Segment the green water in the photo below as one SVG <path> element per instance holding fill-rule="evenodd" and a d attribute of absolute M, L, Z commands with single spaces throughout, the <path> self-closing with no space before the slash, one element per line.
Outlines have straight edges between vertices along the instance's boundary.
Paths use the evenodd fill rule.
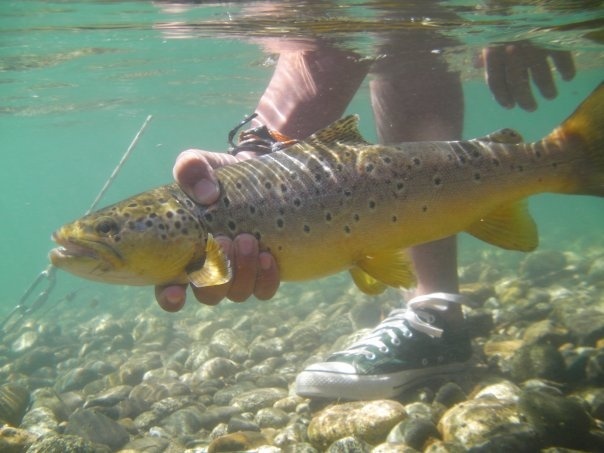
<path fill-rule="evenodd" d="M 72 1 L 3 1 L 0 5 L 0 138 L 2 157 L 0 168 L 0 207 L 3 214 L 0 242 L 1 272 L 0 315 L 11 309 L 38 273 L 48 265 L 46 254 L 51 247 L 50 234 L 56 228 L 86 211 L 148 114 L 153 120 L 103 201 L 103 205 L 170 180 L 172 164 L 180 150 L 192 147 L 225 151 L 227 132 L 246 114 L 253 111 L 274 70 L 274 55 L 267 54 L 253 39 L 267 35 L 285 37 L 301 33 L 290 20 L 260 13 L 265 2 L 177 6 L 166 2 Z M 473 2 L 449 2 L 459 13 L 458 19 L 437 24 L 443 32 L 463 42 L 451 52 L 451 59 L 464 68 L 464 86 L 466 102 L 465 137 L 479 136 L 502 127 L 517 127 L 527 140 L 539 138 L 561 121 L 604 77 L 601 9 L 590 9 L 595 2 L 558 2 L 560 8 L 523 7 L 512 11 L 486 11 L 473 8 Z M 468 63 L 481 47 L 493 40 L 530 39 L 574 52 L 578 75 L 569 83 L 556 78 L 560 96 L 551 102 L 538 98 L 540 108 L 534 113 L 504 109 L 494 102 L 478 70 Z M 535 198 L 531 204 L 541 231 L 542 247 L 566 250 L 570 243 L 601 242 L 604 210 L 602 199 L 547 195 Z M 322 18 L 334 21 L 334 27 L 354 21 L 365 24 L 358 33 L 339 32 L 338 36 L 350 39 L 362 54 L 371 52 L 375 11 L 361 2 L 332 2 Z M 372 140 L 375 136 L 366 81 L 347 110 L 361 114 L 363 132 Z M 55 298 L 78 286 L 111 293 L 112 289 L 79 280 L 59 272 Z M 463 260 L 465 248 L 488 247 L 465 237 L 461 239 Z M 289 2 L 286 11 L 304 15 L 305 8 L 295 8 L 296 2 Z M 152 304 L 152 288 L 144 291 Z"/>

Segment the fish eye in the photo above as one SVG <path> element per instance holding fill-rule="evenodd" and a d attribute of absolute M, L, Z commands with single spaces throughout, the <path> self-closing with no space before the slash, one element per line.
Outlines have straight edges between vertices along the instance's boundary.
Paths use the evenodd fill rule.
<path fill-rule="evenodd" d="M 113 219 L 105 217 L 100 219 L 95 226 L 95 231 L 99 234 L 105 236 L 110 236 L 115 234 L 119 232 L 119 227 L 117 223 Z"/>

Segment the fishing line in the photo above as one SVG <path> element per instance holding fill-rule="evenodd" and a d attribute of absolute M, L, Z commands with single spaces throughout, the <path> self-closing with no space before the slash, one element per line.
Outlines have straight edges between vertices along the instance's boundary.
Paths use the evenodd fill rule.
<path fill-rule="evenodd" d="M 56 268 L 50 263 L 44 270 L 39 273 L 31 284 L 20 298 L 18 303 L 0 324 L 0 330 L 4 330 L 4 327 L 13 316 L 18 313 L 21 315 L 18 321 L 40 308 L 47 300 L 56 283 Z M 153 116 L 149 114 L 136 134 L 125 152 L 85 214 L 91 213 L 96 207 L 119 173 L 139 141 Z M 45 281 L 46 286 L 29 305 L 27 301 L 38 286 Z M 17 322 L 14 322 L 11 327 L 15 326 Z"/>

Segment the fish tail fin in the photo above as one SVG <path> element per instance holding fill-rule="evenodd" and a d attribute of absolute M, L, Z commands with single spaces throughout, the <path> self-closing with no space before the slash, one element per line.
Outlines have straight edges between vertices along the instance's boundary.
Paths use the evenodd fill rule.
<path fill-rule="evenodd" d="M 582 156 L 574 169 L 573 174 L 564 191 L 569 193 L 600 196 L 604 196 L 604 81 L 579 105 L 572 115 L 544 139 L 545 143 L 549 141 L 560 143 L 564 149 L 571 149 Z"/>

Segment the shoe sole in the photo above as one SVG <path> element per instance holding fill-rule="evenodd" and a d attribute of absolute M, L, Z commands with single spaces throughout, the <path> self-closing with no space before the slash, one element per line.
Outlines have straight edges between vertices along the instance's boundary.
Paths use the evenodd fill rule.
<path fill-rule="evenodd" d="M 396 397 L 407 391 L 424 383 L 428 380 L 446 378 L 464 371 L 468 368 L 468 362 L 464 362 L 425 368 L 418 370 L 410 370 L 383 375 L 362 375 L 322 371 L 304 370 L 296 378 L 296 393 L 300 396 L 311 398 L 320 398 L 358 400 L 369 400 Z"/>

